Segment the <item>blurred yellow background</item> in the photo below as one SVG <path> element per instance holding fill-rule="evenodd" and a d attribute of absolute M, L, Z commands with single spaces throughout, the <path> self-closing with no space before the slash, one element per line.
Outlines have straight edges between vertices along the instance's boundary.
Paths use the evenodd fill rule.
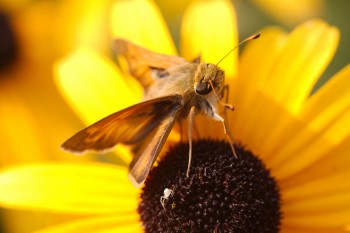
<path fill-rule="evenodd" d="M 111 49 L 111 36 L 109 23 L 111 6 L 116 0 L 89 1 L 73 0 L 0 0 L 0 7 L 0 166 L 4 167 L 13 164 L 46 161 L 71 161 L 82 162 L 88 160 L 101 159 L 93 156 L 76 156 L 61 151 L 59 147 L 62 142 L 85 125 L 82 122 L 65 101 L 59 92 L 54 81 L 53 67 L 54 63 L 80 45 L 93 46 L 96 50 L 113 58 L 113 53 Z M 325 1 L 288 1 L 254 0 L 248 1 L 234 0 L 238 19 L 238 26 L 241 40 L 267 26 L 276 25 L 289 30 L 299 23 L 313 17 L 318 17 L 339 28 L 341 33 L 340 45 L 335 56 L 330 65 L 319 81 L 318 87 L 350 61 L 350 36 L 349 17 L 350 1 L 343 0 L 333 1 L 329 0 Z M 28 232 L 42 225 L 49 225 L 51 221 L 60 221 L 66 217 L 56 218 L 44 217 L 39 214 L 28 218 L 27 213 L 4 210 L 2 214 L 2 220 L 3 232 Z M 182 0 L 172 4 L 165 0 L 156 1 L 166 20 L 175 42 L 179 43 L 179 29 L 183 12 L 190 1 Z M 19 219 L 25 219 L 26 224 L 17 224 Z M 102 159 L 109 160 L 114 158 L 108 157 Z"/>

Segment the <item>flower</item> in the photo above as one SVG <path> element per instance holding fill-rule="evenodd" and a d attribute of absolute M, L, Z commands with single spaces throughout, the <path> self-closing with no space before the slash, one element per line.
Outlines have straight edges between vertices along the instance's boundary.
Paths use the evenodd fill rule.
<path fill-rule="evenodd" d="M 231 84 L 229 102 L 234 104 L 236 110 L 229 115 L 229 122 L 236 141 L 261 159 L 276 181 L 281 197 L 281 211 L 283 216 L 280 228 L 280 232 L 344 232 L 349 227 L 350 197 L 348 181 L 350 177 L 349 166 L 350 125 L 348 120 L 350 99 L 349 83 L 350 67 L 345 67 L 320 89 L 310 96 L 313 86 L 329 62 L 336 48 L 339 36 L 337 29 L 319 20 L 312 20 L 300 25 L 289 34 L 278 28 L 272 27 L 263 30 L 261 39 L 247 44 L 238 62 L 236 53 L 220 64 L 227 72 L 227 82 Z M 76 220 L 52 227 L 41 232 L 48 232 L 142 232 L 138 215 L 135 210 L 139 202 L 139 190 L 133 188 L 127 179 L 125 166 L 101 164 L 43 164 L 10 168 L 0 174 L 0 204 L 5 207 L 75 214 L 81 217 Z M 79 50 L 56 66 L 59 86 L 73 108 L 86 122 L 90 123 L 107 114 L 136 102 L 140 95 L 140 89 L 132 79 L 123 77 L 120 72 L 108 59 L 86 47 Z M 183 19 L 181 48 L 186 58 L 196 57 L 200 51 L 206 61 L 215 63 L 226 54 L 220 54 L 237 43 L 234 10 L 228 1 L 196 1 L 190 6 Z M 164 47 L 164 53 L 174 53 L 174 48 L 160 15 L 151 1 L 122 1 L 116 3 L 113 10 L 114 35 L 123 36 L 158 51 Z M 224 138 L 223 133 L 216 129 L 217 124 L 200 118 L 197 126 L 202 137 Z M 127 28 L 120 25 L 126 18 L 129 24 Z M 154 200 L 160 206 L 161 193 Z M 168 212 L 161 211 L 160 218 Z M 164 202 L 168 209 L 170 203 Z M 207 14 L 209 8 L 212 14 Z M 150 19 L 145 23 L 144 18 Z"/>

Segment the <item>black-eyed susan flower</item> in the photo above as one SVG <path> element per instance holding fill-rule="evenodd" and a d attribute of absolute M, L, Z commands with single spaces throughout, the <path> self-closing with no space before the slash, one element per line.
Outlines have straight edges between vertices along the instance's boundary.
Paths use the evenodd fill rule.
<path fill-rule="evenodd" d="M 12 168 L 2 172 L 0 176 L 0 204 L 5 207 L 75 214 L 81 217 L 76 220 L 46 229 L 41 232 L 191 232 L 279 232 L 344 232 L 349 229 L 350 203 L 350 193 L 347 181 L 350 177 L 349 164 L 350 126 L 348 122 L 350 101 L 349 86 L 350 70 L 347 66 L 314 94 L 310 96 L 313 87 L 334 53 L 339 36 L 337 29 L 319 20 L 312 20 L 301 25 L 288 34 L 278 28 L 263 29 L 262 38 L 247 45 L 238 62 L 235 54 L 220 64 L 226 70 L 230 91 L 229 102 L 235 105 L 235 111 L 229 115 L 229 122 L 237 144 L 238 159 L 234 159 L 227 143 L 219 140 L 224 134 L 213 122 L 201 119 L 197 122 L 199 133 L 203 138 L 213 138 L 196 142 L 194 146 L 193 163 L 189 178 L 185 176 L 188 148 L 185 144 L 175 144 L 152 171 L 142 190 L 134 189 L 127 178 L 126 166 L 99 164 L 44 164 Z M 129 77 L 125 78 L 111 61 L 91 49 L 84 47 L 56 65 L 55 71 L 60 89 L 75 111 L 88 123 L 135 102 L 141 97 L 139 86 Z M 234 10 L 229 1 L 216 1 L 194 2 L 184 16 L 182 28 L 182 54 L 189 59 L 201 53 L 205 61 L 216 63 L 231 48 L 237 43 Z M 150 1 L 120 1 L 113 6 L 113 34 L 131 39 L 142 45 L 163 53 L 174 53 L 174 48 L 158 11 Z M 128 154 L 121 148 L 117 148 L 116 154 Z M 128 28 L 120 22 L 128 18 Z M 212 14 L 207 14 L 209 8 Z"/>

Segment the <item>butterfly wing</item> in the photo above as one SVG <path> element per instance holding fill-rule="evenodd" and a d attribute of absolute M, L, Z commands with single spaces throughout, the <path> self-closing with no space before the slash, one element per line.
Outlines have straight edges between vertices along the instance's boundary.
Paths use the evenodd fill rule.
<path fill-rule="evenodd" d="M 134 186 L 138 187 L 143 184 L 148 175 L 165 142 L 174 125 L 175 122 L 180 112 L 179 109 L 173 109 L 167 116 L 160 121 L 158 125 L 136 148 L 135 152 L 135 156 L 129 166 L 129 177 L 132 182 Z"/>
<path fill-rule="evenodd" d="M 149 86 L 153 84 L 154 80 L 152 72 L 155 69 L 165 70 L 171 67 L 190 63 L 182 58 L 177 56 L 173 56 L 156 53 L 136 45 L 128 41 L 121 39 L 116 39 L 114 43 L 117 54 L 125 58 L 128 65 L 129 70 L 130 74 L 136 78 L 141 83 L 143 87 L 147 90 Z"/>
<path fill-rule="evenodd" d="M 149 100 L 132 106 L 110 115 L 80 131 L 63 143 L 61 147 L 65 150 L 79 154 L 91 151 L 105 151 L 111 149 L 118 143 L 131 144 L 135 144 L 141 141 L 150 133 L 160 126 L 163 126 L 170 116 L 174 118 L 182 106 L 182 97 L 179 95 L 173 95 Z"/>

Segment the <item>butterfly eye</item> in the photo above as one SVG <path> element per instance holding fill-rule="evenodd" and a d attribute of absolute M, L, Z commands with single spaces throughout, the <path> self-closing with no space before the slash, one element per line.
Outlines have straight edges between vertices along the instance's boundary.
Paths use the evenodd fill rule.
<path fill-rule="evenodd" d="M 210 93 L 212 89 L 211 85 L 207 82 L 203 82 L 199 84 L 198 84 L 195 89 L 196 93 L 200 95 L 206 95 Z"/>

